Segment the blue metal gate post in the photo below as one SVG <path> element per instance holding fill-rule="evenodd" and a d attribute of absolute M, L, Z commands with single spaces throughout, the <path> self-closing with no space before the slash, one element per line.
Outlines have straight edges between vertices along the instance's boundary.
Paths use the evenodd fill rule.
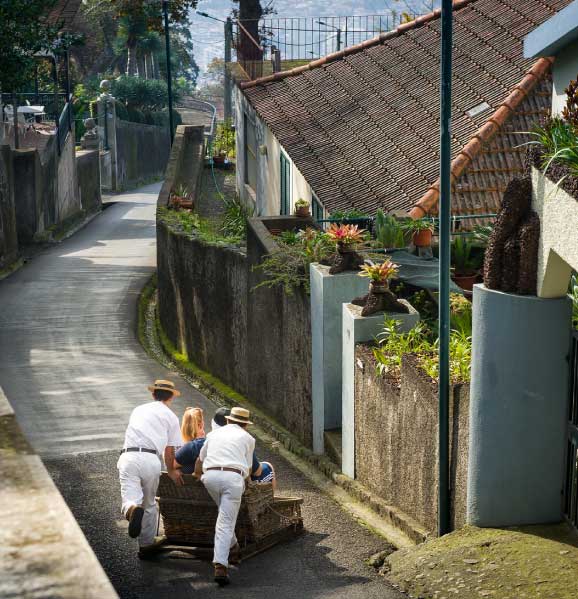
<path fill-rule="evenodd" d="M 440 158 L 439 255 L 440 262 L 439 299 L 439 457 L 438 524 L 438 534 L 442 536 L 450 531 L 450 492 L 449 469 L 449 396 L 450 380 L 449 357 L 450 315 L 449 300 L 450 278 L 450 228 L 451 206 L 451 101 L 452 53 L 452 0 L 442 0 L 441 84 L 440 143 L 441 147 Z"/>

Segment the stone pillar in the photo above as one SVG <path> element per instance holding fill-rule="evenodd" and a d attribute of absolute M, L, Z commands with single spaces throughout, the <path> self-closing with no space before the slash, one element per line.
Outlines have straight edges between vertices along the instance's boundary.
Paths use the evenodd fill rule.
<path fill-rule="evenodd" d="M 501 526 L 556 522 L 562 519 L 562 492 L 565 455 L 569 370 L 568 359 L 571 335 L 571 302 L 568 298 L 550 299 L 516 295 L 487 289 L 482 285 L 475 285 L 473 300 L 473 338 L 467 504 L 467 523 L 478 526 Z"/>
<path fill-rule="evenodd" d="M 347 303 L 342 304 L 342 472 L 351 478 L 355 478 L 355 367 L 355 345 L 359 343 L 373 340 L 382 330 L 386 316 L 399 321 L 399 331 L 408 333 L 419 321 L 420 317 L 418 312 L 405 300 L 399 301 L 409 307 L 409 313 L 391 313 L 386 315 L 382 312 L 366 317 L 361 317 L 362 307 Z"/>
<path fill-rule="evenodd" d="M 99 96 L 97 101 L 98 123 L 101 142 L 101 179 L 103 187 L 116 191 L 118 187 L 118 171 L 116 125 L 116 118 L 115 98 L 109 93 L 110 87 L 110 82 L 104 79 L 100 85 L 102 92 Z"/>
<path fill-rule="evenodd" d="M 324 431 L 341 427 L 342 361 L 342 304 L 368 292 L 368 280 L 359 276 L 357 272 L 346 272 L 335 275 L 328 274 L 330 267 L 312 263 L 310 269 L 311 287 L 312 357 L 312 397 L 313 429 L 313 451 L 318 454 L 324 454 Z"/>

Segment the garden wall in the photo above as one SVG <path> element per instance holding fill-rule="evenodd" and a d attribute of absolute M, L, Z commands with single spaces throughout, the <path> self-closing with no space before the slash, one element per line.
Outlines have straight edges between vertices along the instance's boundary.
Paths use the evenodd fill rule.
<path fill-rule="evenodd" d="M 168 128 L 151 125 L 130 122 L 116 119 L 116 148 L 117 174 L 116 181 L 117 189 L 124 189 L 135 186 L 142 182 L 155 178 L 163 177 L 170 153 L 170 136 Z"/>
<path fill-rule="evenodd" d="M 376 362 L 368 346 L 358 345 L 356 352 L 355 401 L 355 417 L 356 479 L 386 501 L 415 519 L 431 533 L 435 533 L 437 526 L 438 492 L 438 403 L 437 386 L 417 365 L 414 356 L 404 356 L 402 363 L 401 384 L 398 388 L 376 373 Z M 469 422 L 469 386 L 459 385 L 451 388 L 450 405 L 450 475 L 452 510 L 451 521 L 454 528 L 464 526 L 466 518 L 466 500 Z"/>
<path fill-rule="evenodd" d="M 78 186 L 79 200 L 81 209 L 90 213 L 101 209 L 101 199 L 100 160 L 98 149 L 90 151 L 78 151 L 76 157 L 76 167 Z"/>
<path fill-rule="evenodd" d="M 248 229 L 246 252 L 237 247 L 208 244 L 171 228 L 158 217 L 157 232 L 159 315 L 161 325 L 169 340 L 194 363 L 215 376 L 245 396 L 298 436 L 303 443 L 311 447 L 311 342 L 309 297 L 300 291 L 288 297 L 280 288 L 251 290 L 261 279 L 253 268 L 270 249 L 273 241 L 262 219 L 251 219 Z M 173 181 L 182 181 L 186 173 L 203 171 L 180 156 L 200 156 L 193 147 L 201 142 L 193 127 L 178 127 L 165 182 L 159 196 L 159 206 L 166 206 Z M 285 227 L 291 219 L 275 219 L 276 226 Z"/>
<path fill-rule="evenodd" d="M 14 198 L 14 185 L 12 159 L 12 153 L 9 145 L 2 145 L 0 148 L 0 271 L 6 268 L 17 260 L 18 254 L 18 244 Z"/>

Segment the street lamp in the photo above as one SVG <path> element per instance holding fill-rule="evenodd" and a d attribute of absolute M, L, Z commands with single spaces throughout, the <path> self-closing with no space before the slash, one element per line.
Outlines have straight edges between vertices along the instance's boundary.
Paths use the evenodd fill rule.
<path fill-rule="evenodd" d="M 168 13 L 168 0 L 162 0 L 162 7 L 164 19 L 164 31 L 165 35 L 166 57 L 167 82 L 168 94 L 169 123 L 171 146 L 174 140 L 173 102 L 172 89 L 172 76 L 171 71 L 170 48 L 169 26 Z"/>
<path fill-rule="evenodd" d="M 221 22 L 226 24 L 228 22 L 227 21 L 220 19 L 209 14 L 201 11 L 196 11 L 196 15 L 197 14 L 203 17 L 204 17 Z"/>
<path fill-rule="evenodd" d="M 327 27 L 331 27 L 333 29 L 337 32 L 336 41 L 336 50 L 340 52 L 341 46 L 341 27 L 336 27 L 323 21 L 319 20 L 318 19 L 318 23 L 322 25 Z"/>

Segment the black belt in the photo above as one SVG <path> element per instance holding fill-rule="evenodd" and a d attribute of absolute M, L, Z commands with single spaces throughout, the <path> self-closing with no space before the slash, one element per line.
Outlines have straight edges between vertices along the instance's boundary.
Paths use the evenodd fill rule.
<path fill-rule="evenodd" d="M 126 448 L 122 449 L 120 453 L 121 455 L 126 452 L 143 452 L 158 455 L 156 450 L 147 448 L 133 447 L 128 447 L 130 448 Z"/>

